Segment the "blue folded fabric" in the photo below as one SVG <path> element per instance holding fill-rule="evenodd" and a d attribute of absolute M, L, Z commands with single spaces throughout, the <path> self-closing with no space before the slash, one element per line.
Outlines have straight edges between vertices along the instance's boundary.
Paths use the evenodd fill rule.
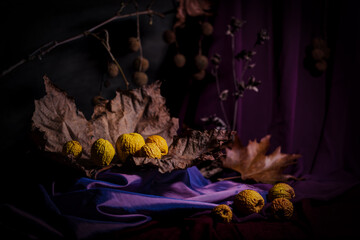
<path fill-rule="evenodd" d="M 66 217 L 74 229 L 79 239 L 84 239 L 95 234 L 106 231 L 117 230 L 142 224 L 154 218 L 181 218 L 209 210 L 220 203 L 231 204 L 234 196 L 239 192 L 246 189 L 252 189 L 257 191 L 266 199 L 266 194 L 271 185 L 265 184 L 256 184 L 250 185 L 228 181 L 224 181 L 212 183 L 203 177 L 196 167 L 192 167 L 185 170 L 179 170 L 164 174 L 154 170 L 138 172 L 133 174 L 123 174 L 110 169 L 99 174 L 96 180 L 87 178 L 80 178 L 70 191 L 54 194 L 53 200 L 62 215 Z"/>

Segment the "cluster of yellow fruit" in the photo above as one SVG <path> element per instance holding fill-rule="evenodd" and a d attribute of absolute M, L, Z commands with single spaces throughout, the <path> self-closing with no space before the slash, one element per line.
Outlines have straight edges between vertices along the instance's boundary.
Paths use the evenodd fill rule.
<path fill-rule="evenodd" d="M 145 139 L 140 134 L 136 133 L 127 133 L 119 136 L 116 142 L 116 152 L 121 162 L 125 162 L 128 156 L 133 156 L 155 158 L 161 159 L 165 155 L 168 153 L 168 147 L 167 143 L 165 139 L 159 135 L 152 135 Z M 115 149 L 111 143 L 107 140 L 100 138 L 94 142 L 91 148 L 91 159 L 94 164 L 100 166 L 105 166 L 110 164 L 113 159 L 115 155 Z M 77 141 L 72 140 L 65 143 L 62 150 L 63 154 L 67 156 L 70 155 L 76 159 L 80 159 L 82 152 L 82 148 L 81 144 Z"/>
<path fill-rule="evenodd" d="M 290 200 L 295 197 L 295 193 L 293 188 L 289 185 L 285 183 L 277 183 L 270 189 L 268 195 L 268 199 L 271 203 L 270 208 L 271 214 L 277 219 L 290 219 L 293 214 L 293 205 Z M 265 204 L 264 198 L 260 194 L 254 190 L 247 189 L 240 192 L 235 196 L 233 204 L 234 210 L 241 215 L 248 215 L 254 213 L 259 213 L 263 208 Z M 229 206 L 225 204 L 221 204 L 213 208 L 212 215 L 219 221 L 227 223 L 231 222 L 233 216 L 233 212 Z"/>

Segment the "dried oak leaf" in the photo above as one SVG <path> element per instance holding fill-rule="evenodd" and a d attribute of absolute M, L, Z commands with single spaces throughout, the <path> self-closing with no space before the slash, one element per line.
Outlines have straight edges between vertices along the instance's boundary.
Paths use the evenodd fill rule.
<path fill-rule="evenodd" d="M 284 181 L 291 179 L 298 179 L 293 176 L 288 174 L 284 174 L 283 171 L 287 166 L 292 165 L 296 163 L 296 159 L 301 156 L 298 154 L 287 154 L 281 153 L 281 147 L 277 147 L 271 155 L 266 155 L 270 145 L 270 135 L 267 135 L 258 142 L 256 140 L 250 141 L 246 147 L 243 146 L 237 136 L 236 136 L 231 148 L 226 148 L 226 157 L 222 159 L 223 161 L 223 167 L 232 169 L 240 173 L 243 180 L 252 180 L 259 182 L 273 184 L 277 182 Z"/>
<path fill-rule="evenodd" d="M 156 134 L 163 136 L 170 145 L 172 143 L 173 137 L 176 133 L 178 128 L 178 118 L 171 118 L 165 104 L 165 100 L 160 93 L 160 87 L 161 83 L 159 81 L 141 88 L 122 92 L 117 92 L 115 98 L 102 103 L 94 107 L 94 113 L 89 121 L 84 116 L 77 108 L 74 99 L 70 97 L 63 91 L 58 88 L 52 83 L 48 77 L 44 76 L 44 81 L 46 94 L 41 100 L 35 100 L 35 110 L 32 117 L 32 129 L 37 138 L 41 149 L 47 152 L 60 153 L 64 143 L 70 140 L 76 140 L 80 142 L 83 148 L 83 152 L 82 157 L 79 161 L 81 165 L 86 165 L 90 157 L 91 144 L 99 138 L 103 138 L 109 140 L 114 146 L 119 135 L 131 132 L 138 132 L 145 138 L 148 136 Z"/>
<path fill-rule="evenodd" d="M 197 164 L 202 161 L 216 161 L 215 157 L 221 155 L 215 153 L 223 151 L 221 149 L 232 140 L 234 133 L 224 130 L 215 129 L 211 130 L 200 131 L 196 130 L 188 130 L 177 136 L 175 136 L 172 144 L 169 148 L 169 152 L 161 159 L 157 159 L 138 157 L 131 158 L 136 166 L 141 166 L 148 165 L 157 167 L 159 171 L 163 173 L 172 171 L 176 169 L 183 169 Z"/>

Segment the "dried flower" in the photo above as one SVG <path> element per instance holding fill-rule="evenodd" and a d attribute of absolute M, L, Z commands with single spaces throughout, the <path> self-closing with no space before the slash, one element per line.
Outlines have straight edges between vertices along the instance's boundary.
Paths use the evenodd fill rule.
<path fill-rule="evenodd" d="M 215 54 L 214 55 L 211 59 L 211 62 L 216 66 L 218 66 L 220 64 L 221 60 L 221 56 L 217 53 Z"/>
<path fill-rule="evenodd" d="M 243 51 L 240 52 L 236 55 L 235 56 L 236 59 L 239 60 L 241 59 L 247 61 L 251 61 L 253 56 L 256 55 L 256 51 L 241 50 Z"/>
<path fill-rule="evenodd" d="M 252 90 L 256 92 L 258 92 L 259 91 L 257 87 L 261 84 L 261 81 L 257 81 L 254 76 L 250 76 L 248 80 L 248 83 L 246 85 L 246 89 Z"/>
<path fill-rule="evenodd" d="M 229 25 L 228 24 L 228 29 L 226 33 L 228 35 L 232 35 L 246 23 L 246 21 L 241 20 L 237 19 L 234 17 L 233 16 Z"/>
<path fill-rule="evenodd" d="M 229 91 L 230 90 L 226 89 L 222 91 L 219 96 L 220 100 L 223 101 L 227 100 Z"/>
<path fill-rule="evenodd" d="M 208 125 L 210 125 L 212 124 L 216 126 L 215 129 L 226 129 L 227 127 L 226 123 L 220 118 L 218 117 L 215 114 L 210 116 L 209 117 L 205 117 L 200 119 L 201 121 Z"/>
<path fill-rule="evenodd" d="M 257 38 L 256 44 L 259 45 L 263 45 L 265 42 L 266 41 L 270 39 L 270 35 L 269 37 L 267 30 L 263 29 L 258 33 Z"/>

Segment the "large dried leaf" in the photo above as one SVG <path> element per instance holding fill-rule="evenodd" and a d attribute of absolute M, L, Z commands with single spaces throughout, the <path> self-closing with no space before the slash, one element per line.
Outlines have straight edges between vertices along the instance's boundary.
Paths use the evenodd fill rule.
<path fill-rule="evenodd" d="M 195 130 L 189 130 L 183 133 L 179 136 L 175 136 L 173 144 L 169 147 L 169 153 L 161 159 L 144 158 L 138 157 L 132 159 L 135 165 L 138 166 L 149 165 L 158 167 L 160 172 L 170 172 L 176 169 L 183 169 L 197 164 L 202 161 L 209 160 L 209 161 L 220 160 L 220 154 L 217 154 L 222 151 L 222 146 L 224 146 L 231 140 L 234 133 L 224 130 L 219 130 L 216 129 L 212 130 L 201 131 Z"/>
<path fill-rule="evenodd" d="M 41 148 L 48 152 L 58 153 L 61 152 L 63 144 L 70 140 L 77 140 L 82 144 L 83 148 L 82 162 L 86 162 L 90 157 L 91 144 L 99 138 L 103 138 L 108 140 L 115 146 L 116 141 L 118 136 L 124 133 L 137 132 L 146 137 L 150 135 L 157 134 L 163 136 L 170 145 L 178 128 L 178 118 L 171 118 L 165 105 L 165 101 L 160 92 L 160 82 L 158 81 L 145 87 L 124 92 L 117 92 L 115 98 L 102 105 L 98 105 L 94 108 L 94 112 L 91 119 L 87 120 L 84 116 L 77 108 L 74 99 L 70 98 L 66 93 L 52 84 L 48 77 L 44 76 L 46 95 L 41 99 L 35 101 L 35 109 L 32 119 L 32 128 L 34 133 L 41 133 Z"/>
<path fill-rule="evenodd" d="M 267 135 L 258 142 L 256 140 L 250 141 L 246 147 L 242 146 L 237 136 L 231 148 L 226 148 L 226 158 L 223 159 L 223 166 L 234 170 L 240 173 L 243 180 L 253 180 L 257 182 L 268 183 L 272 184 L 276 182 L 285 181 L 292 179 L 296 179 L 294 176 L 283 173 L 284 169 L 288 166 L 296 163 L 296 159 L 301 156 L 298 154 L 287 154 L 281 153 L 281 147 L 276 148 L 274 152 L 269 155 L 266 155 L 270 145 L 270 135 Z"/>

